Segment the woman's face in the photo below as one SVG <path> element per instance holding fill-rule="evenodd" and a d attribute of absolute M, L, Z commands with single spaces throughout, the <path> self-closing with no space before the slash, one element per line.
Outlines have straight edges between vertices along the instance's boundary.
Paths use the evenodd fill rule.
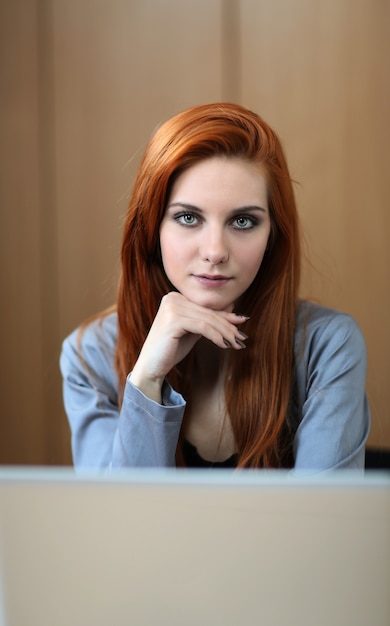
<path fill-rule="evenodd" d="M 175 181 L 160 228 L 160 243 L 164 270 L 171 284 L 191 302 L 216 310 L 230 309 L 250 285 L 256 276 L 263 259 L 271 229 L 271 224 L 267 196 L 267 185 L 265 176 L 257 166 L 241 158 L 222 157 L 209 158 L 199 162 L 183 172 Z"/>

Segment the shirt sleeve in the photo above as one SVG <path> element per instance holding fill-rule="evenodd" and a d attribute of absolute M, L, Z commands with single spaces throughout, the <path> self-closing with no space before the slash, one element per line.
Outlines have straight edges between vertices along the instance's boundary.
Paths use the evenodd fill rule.
<path fill-rule="evenodd" d="M 364 339 L 358 326 L 351 316 L 343 314 L 335 314 L 318 325 L 312 334 L 308 333 L 305 355 L 298 366 L 299 377 L 306 382 L 301 387 L 301 420 L 296 433 L 294 445 L 295 461 L 295 470 L 320 471 L 338 469 L 364 469 L 365 444 L 369 433 L 370 415 L 365 390 L 367 356 Z"/>
<path fill-rule="evenodd" d="M 91 329 L 87 329 L 79 347 L 76 332 L 64 341 L 60 361 L 60 365 L 63 377 L 63 392 L 65 408 L 71 428 L 73 461 L 76 469 L 139 467 L 164 467 L 175 466 L 175 454 L 185 407 L 185 403 L 181 395 L 174 391 L 168 383 L 164 383 L 162 393 L 162 404 L 157 403 L 147 397 L 127 379 L 124 391 L 122 406 L 118 407 L 117 382 L 112 355 L 101 345 Z"/>

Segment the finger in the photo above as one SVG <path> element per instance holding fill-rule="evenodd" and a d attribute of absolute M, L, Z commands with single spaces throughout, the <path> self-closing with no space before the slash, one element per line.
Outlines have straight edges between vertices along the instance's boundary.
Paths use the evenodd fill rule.
<path fill-rule="evenodd" d="M 209 340 L 216 345 L 224 349 L 231 348 L 239 350 L 245 348 L 245 341 L 249 338 L 233 324 L 217 315 L 213 315 L 208 311 L 198 316 L 190 315 L 186 315 L 181 318 L 176 338 L 179 339 L 183 334 L 188 333 L 201 336 Z"/>
<path fill-rule="evenodd" d="M 179 339 L 187 333 L 203 336 L 222 348 L 231 347 L 237 349 L 243 349 L 245 346 L 244 341 L 248 338 L 245 334 L 238 330 L 237 326 L 248 320 L 247 316 L 225 311 L 216 311 L 196 304 L 186 299 L 183 295 L 176 292 L 171 292 L 162 299 L 160 312 L 164 319 L 165 332 L 174 338 Z"/>

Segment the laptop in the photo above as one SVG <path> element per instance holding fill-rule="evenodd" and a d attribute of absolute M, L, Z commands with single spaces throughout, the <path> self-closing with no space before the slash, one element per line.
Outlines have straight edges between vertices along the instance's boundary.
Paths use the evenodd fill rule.
<path fill-rule="evenodd" d="M 390 473 L 350 474 L 342 471 L 320 476 L 291 475 L 283 472 L 214 470 L 131 470 L 109 475 L 96 473 L 76 475 L 71 469 L 7 468 L 0 469 L 0 626 L 335 626 L 390 626 Z"/>

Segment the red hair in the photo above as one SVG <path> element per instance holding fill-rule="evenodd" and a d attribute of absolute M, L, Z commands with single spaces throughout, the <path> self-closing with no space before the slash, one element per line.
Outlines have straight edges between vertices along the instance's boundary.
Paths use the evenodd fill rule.
<path fill-rule="evenodd" d="M 267 177 L 269 206 L 271 219 L 271 237 L 262 264 L 254 281 L 236 304 L 236 311 L 251 316 L 244 329 L 250 338 L 245 351 L 230 353 L 225 386 L 226 409 L 231 421 L 238 452 L 238 467 L 284 467 L 291 463 L 292 436 L 288 429 L 294 367 L 293 352 L 295 319 L 300 269 L 300 245 L 298 221 L 292 183 L 279 139 L 270 127 L 256 114 L 239 105 L 227 103 L 216 103 L 191 108 L 177 115 L 159 128 L 148 145 L 137 173 L 125 221 L 121 256 L 122 264 L 117 303 L 118 321 L 118 336 L 116 363 L 121 387 L 134 365 L 157 312 L 162 296 L 172 289 L 163 269 L 159 244 L 159 230 L 173 182 L 182 171 L 199 161 L 217 155 L 242 158 L 259 165 Z M 168 381 L 190 401 L 191 358 L 187 358 L 170 373 Z"/>

